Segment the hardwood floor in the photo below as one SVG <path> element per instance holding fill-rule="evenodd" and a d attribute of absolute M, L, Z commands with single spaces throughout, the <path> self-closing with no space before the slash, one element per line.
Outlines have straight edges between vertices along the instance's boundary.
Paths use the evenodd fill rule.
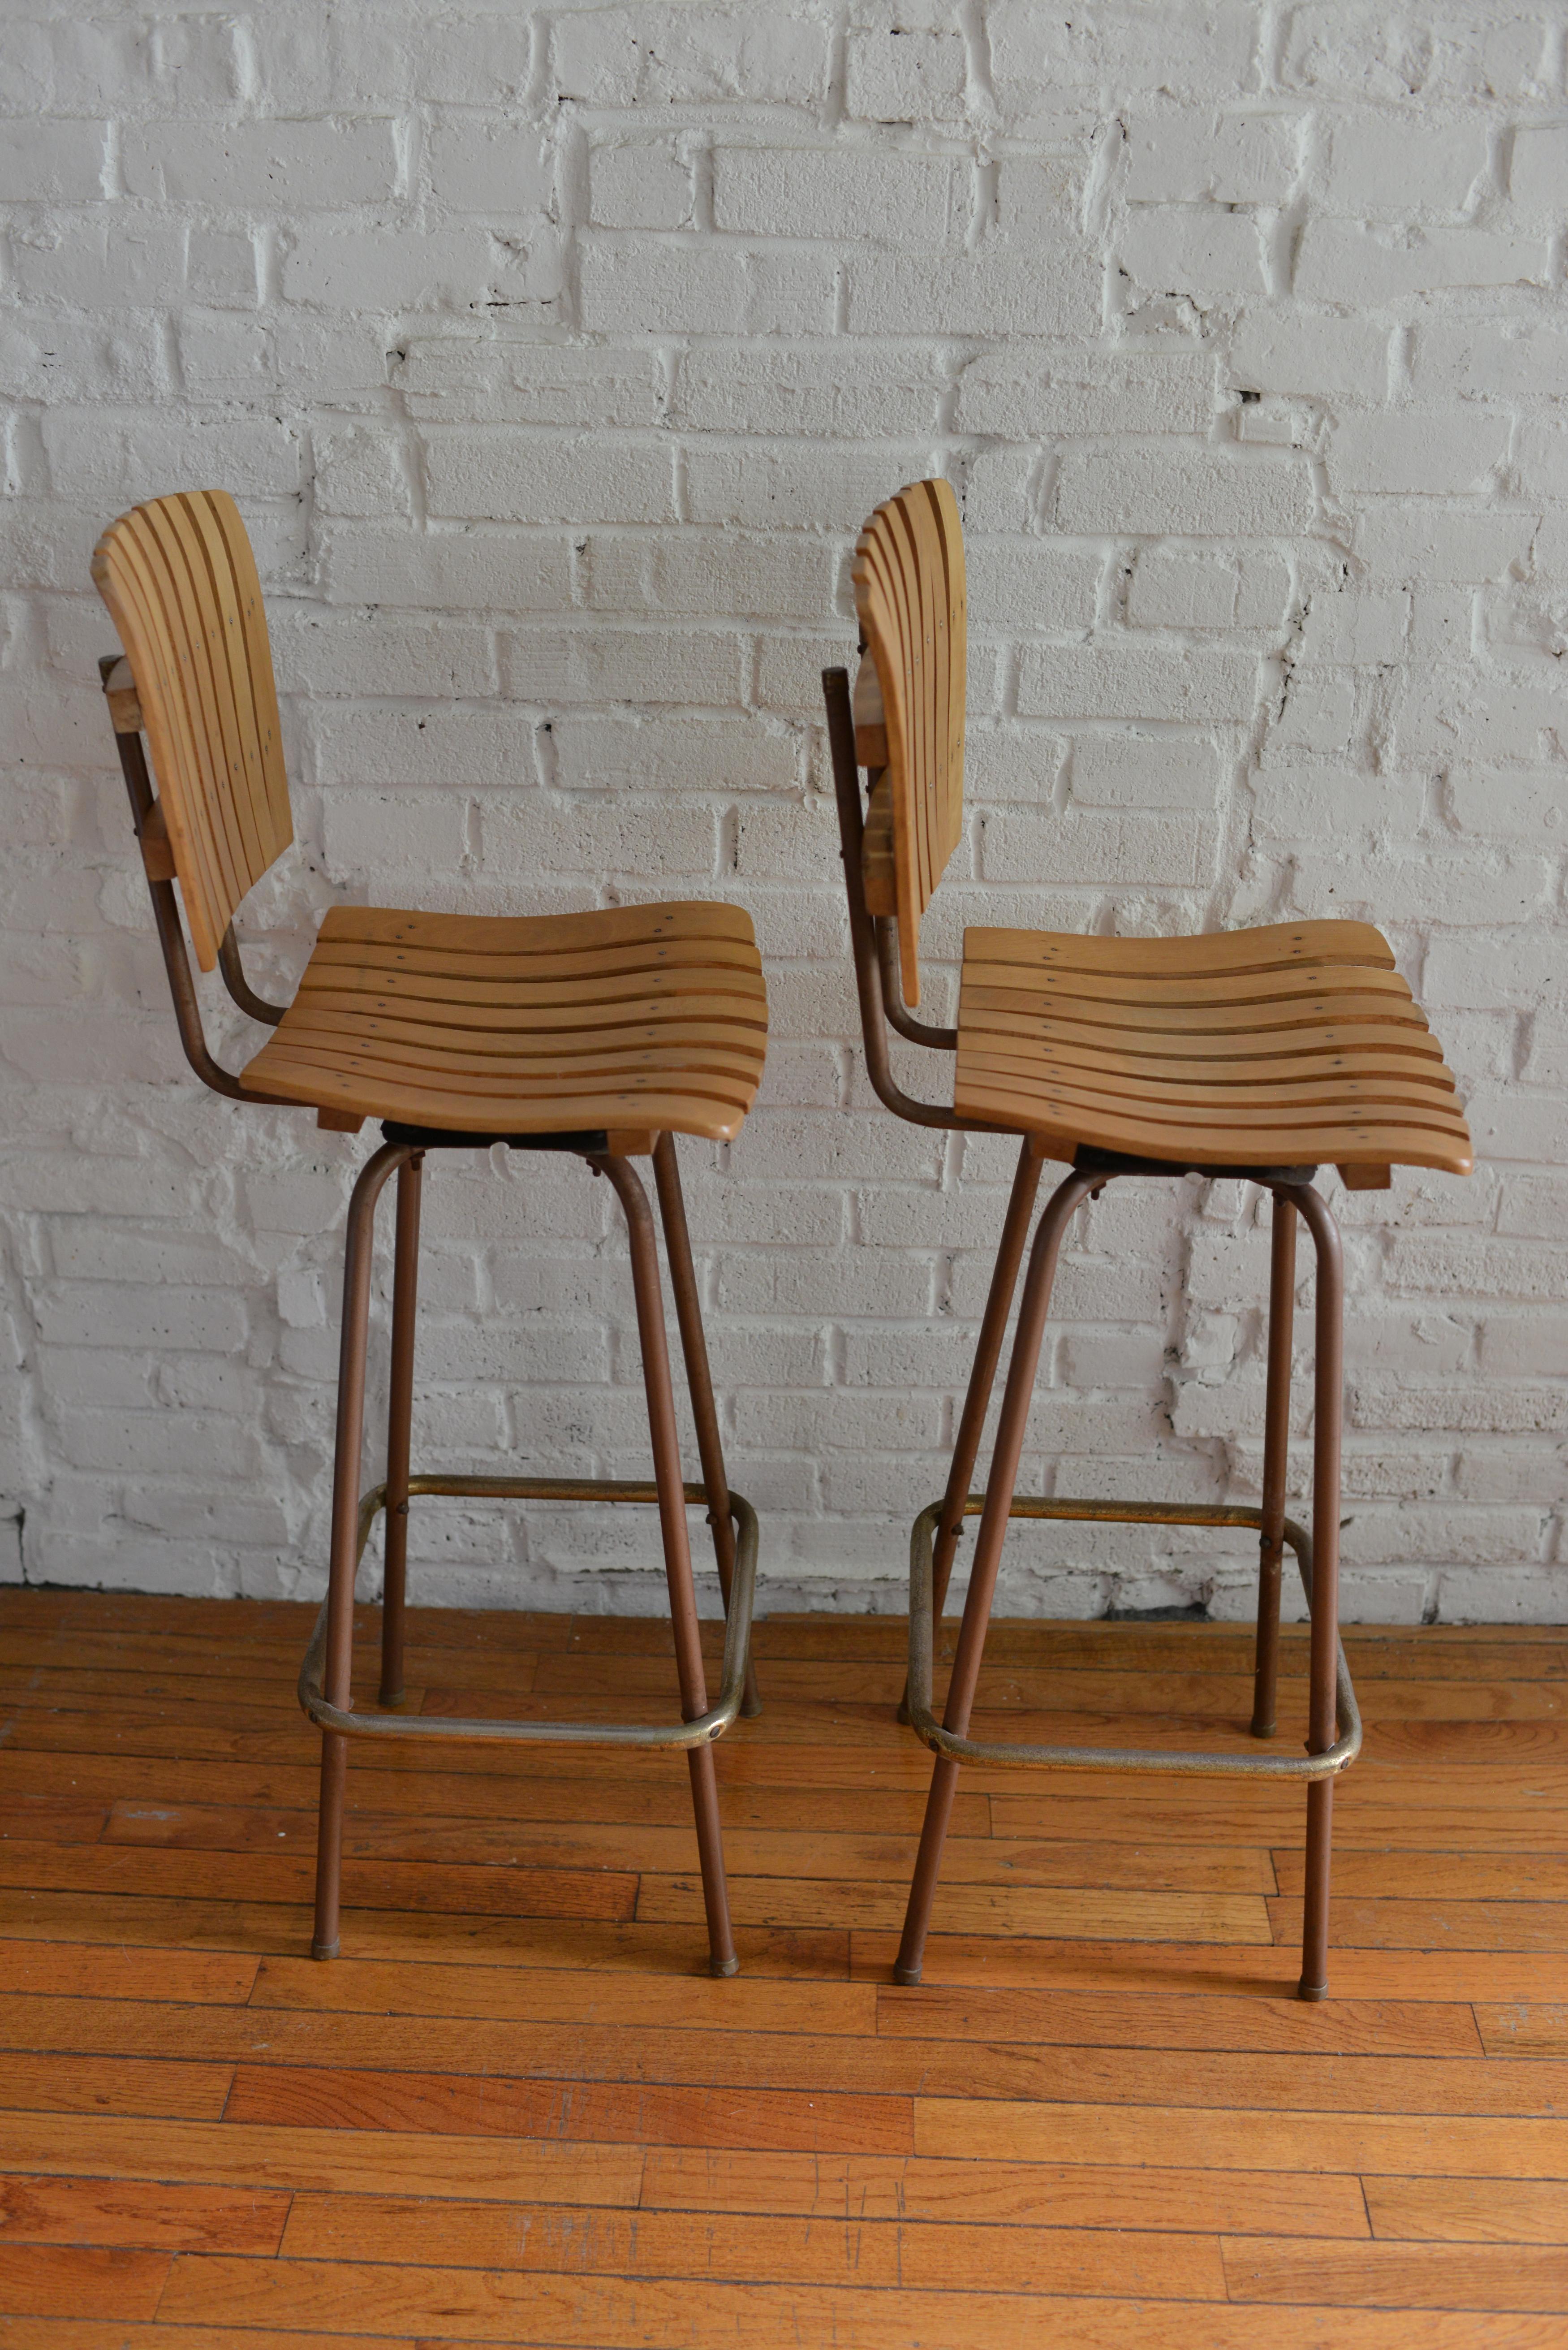
<path fill-rule="evenodd" d="M 1366 1756 L 1339 1785 L 1331 2001 L 1295 2002 L 1303 1797 L 1260 1784 L 966 1773 L 921 1988 L 889 1982 L 929 1760 L 891 1717 L 903 1668 L 901 1622 L 778 1618 L 758 1627 L 763 1713 L 718 1749 L 741 1977 L 710 1981 L 684 1764 L 639 1752 L 354 1751 L 340 1960 L 308 1959 L 317 1745 L 293 1699 L 306 1609 L 8 1590 L 0 1607 L 0 2350 L 432 2350 L 470 2342 L 594 2350 L 1557 2350 L 1568 2333 L 1568 1633 L 1522 1629 L 1357 1631 L 1346 1640 L 1367 1723 Z M 1250 1701 L 1247 1635 L 1223 1627 L 999 1624 L 981 1709 L 1022 1736 L 1240 1742 Z M 410 1688 L 426 1711 L 604 1712 L 675 1684 L 663 1626 L 597 1618 L 430 1614 L 410 1619 Z M 1304 1647 L 1286 1634 L 1282 1736 L 1304 1716 Z M 360 1704 L 372 1703 L 373 1613 L 365 1610 Z"/>

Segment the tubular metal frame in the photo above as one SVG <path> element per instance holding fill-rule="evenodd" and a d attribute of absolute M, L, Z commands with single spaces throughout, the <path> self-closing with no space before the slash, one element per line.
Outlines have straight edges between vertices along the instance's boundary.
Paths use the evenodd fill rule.
<path fill-rule="evenodd" d="M 1023 1136 L 957 1435 L 945 1496 L 919 1513 L 911 1534 L 909 1679 L 899 1713 L 936 1757 L 894 1979 L 918 1984 L 961 1764 L 1296 1780 L 1307 1784 L 1306 1855 L 1300 1998 L 1326 1998 L 1333 1784 L 1361 1750 L 1362 1722 L 1338 1632 L 1339 1503 L 1343 1392 L 1343 1261 L 1336 1223 L 1313 1181 L 1316 1168 L 1212 1168 L 1137 1159 L 1084 1148 L 1040 1214 L 1029 1259 L 988 1484 L 978 1493 L 970 1488 L 1036 1203 L 1043 1162 Z M 1071 1215 L 1113 1180 L 1191 1172 L 1251 1180 L 1270 1190 L 1273 1201 L 1262 1507 L 1206 1507 L 1131 1502 L 1018 1499 L 1016 1482 L 1058 1254 Z M 1013 1519 L 1236 1526 L 1258 1531 L 1260 1572 L 1251 1734 L 1261 1740 L 1274 1735 L 1282 1555 L 1288 1545 L 1298 1562 L 1311 1617 L 1308 1735 L 1303 1757 L 1009 1743 L 968 1735 L 1007 1527 Z M 919 1022 L 903 1003 L 894 921 L 867 910 L 862 868 L 864 818 L 847 671 L 823 671 L 857 986 L 869 1078 L 884 1105 L 908 1122 L 961 1131 L 1000 1131 L 907 1094 L 893 1076 L 887 1028 L 928 1049 L 956 1052 L 958 1031 Z M 1284 1515 L 1297 1214 L 1311 1229 L 1316 1253 L 1313 1534 Z M 947 1699 L 940 1721 L 933 1701 L 934 1649 L 962 1522 L 972 1514 L 981 1520 Z"/>
<path fill-rule="evenodd" d="M 681 1473 L 652 1207 L 630 1158 L 608 1150 L 607 1134 L 497 1135 L 417 1130 L 390 1124 L 352 1188 L 346 1245 L 328 1586 L 298 1677 L 299 1704 L 323 1731 L 313 1956 L 328 1960 L 339 1950 L 342 1835 L 350 1738 L 632 1745 L 687 1752 L 713 1974 L 727 1977 L 739 1970 L 727 1898 L 712 1745 L 738 1717 L 761 1711 L 749 1658 L 759 1534 L 754 1511 L 727 1482 L 674 1140 L 667 1131 L 653 1139 L 653 1171 L 702 1471 L 702 1482 L 688 1485 Z M 612 1184 L 626 1218 L 654 1466 L 652 1482 L 429 1476 L 410 1472 L 411 1410 L 423 1159 L 429 1149 L 486 1148 L 499 1139 L 514 1149 L 575 1153 Z M 680 1721 L 642 1724 L 482 1720 L 399 1714 L 403 1702 L 408 1509 L 418 1495 L 653 1504 L 659 1512 L 680 1701 Z M 182 1045 L 195 1075 L 226 1098 L 298 1108 L 247 1086 L 214 1060 L 207 1045 L 161 817 L 147 766 L 130 666 L 116 655 L 99 663 Z M 398 1176 L 386 1482 L 359 1492 L 375 1211 L 392 1172 Z M 376 1517 L 386 1521 L 379 1713 L 357 1713 L 351 1698 L 354 1581 Z M 721 1694 L 709 1704 L 685 1511 L 691 1503 L 706 1504 L 726 1618 Z M 285 1015 L 249 988 L 231 925 L 219 947 L 219 968 L 231 997 L 249 1016 L 275 1025 Z"/>

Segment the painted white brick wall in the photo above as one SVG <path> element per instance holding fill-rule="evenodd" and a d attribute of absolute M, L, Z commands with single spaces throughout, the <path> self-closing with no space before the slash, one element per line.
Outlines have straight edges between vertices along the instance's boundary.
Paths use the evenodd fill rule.
<path fill-rule="evenodd" d="M 764 1095 L 737 1149 L 684 1154 L 734 1480 L 763 1510 L 769 1600 L 898 1607 L 909 1515 L 937 1491 L 1002 1209 L 1009 1149 L 900 1128 L 870 1099 L 857 1049 L 815 673 L 852 650 L 847 549 L 872 503 L 933 467 L 959 484 L 970 536 L 974 634 L 969 828 L 926 934 L 940 1004 L 966 920 L 1158 932 L 1331 913 L 1381 920 L 1460 1071 L 1484 1163 L 1471 1183 L 1402 1175 L 1392 1196 L 1337 1200 L 1350 1261 L 1345 1569 L 1350 1616 L 1560 1618 L 1568 1380 L 1568 1000 L 1563 986 L 1568 606 L 1565 10 L 1509 0 L 1394 13 L 1356 1 L 1090 0 L 1068 12 L 1029 0 L 797 0 L 795 6 L 144 5 L 14 0 L 0 15 L 0 389 L 5 427 L 3 994 L 9 1362 L 0 1398 L 9 1578 L 271 1595 L 321 1586 L 342 1207 L 361 1145 L 203 1097 L 181 1066 L 92 664 L 110 636 L 87 577 L 95 534 L 127 502 L 189 484 L 229 485 L 255 534 L 272 610 L 302 847 L 242 924 L 260 983 L 286 989 L 321 907 L 348 899 L 551 912 L 668 892 L 732 895 L 754 911 L 771 973 L 774 1034 Z M 1025 1474 L 1042 1491 L 1248 1496 L 1258 1484 L 1266 1214 L 1244 1185 L 1120 1188 L 1079 1221 L 1064 1259 Z M 644 1435 L 623 1251 L 600 1186 L 569 1165 L 432 1170 L 419 1369 L 418 1452 L 430 1465 L 640 1472 Z M 429 1509 L 415 1517 L 421 1597 L 657 1606 L 650 1525 Z M 1251 1560 L 1209 1538 L 1066 1527 L 1014 1542 L 1008 1604 L 1074 1614 L 1206 1598 L 1218 1615 L 1248 1607 Z M 207 991 L 232 1055 L 258 1041 Z"/>

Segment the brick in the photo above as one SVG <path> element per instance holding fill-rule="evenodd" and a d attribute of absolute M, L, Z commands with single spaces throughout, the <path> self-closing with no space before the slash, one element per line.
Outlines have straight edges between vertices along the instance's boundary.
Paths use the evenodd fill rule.
<path fill-rule="evenodd" d="M 1002 0 L 987 13 L 992 74 L 999 104 L 1008 128 L 1018 130 L 1040 120 L 1044 98 L 1059 105 L 1066 96 L 1094 107 L 1107 82 L 1210 99 L 1234 93 L 1246 80 L 1253 37 L 1252 12 L 1235 5 L 1194 11 L 1162 10 L 1157 16 L 1128 4 L 1066 14 L 1038 0 Z"/>
<path fill-rule="evenodd" d="M 328 871 L 335 875 L 455 869 L 462 862 L 465 846 L 465 808 L 456 796 L 432 797 L 364 789 L 325 796 L 323 809 L 323 842 Z"/>
<path fill-rule="evenodd" d="M 1545 239 L 1468 227 L 1418 233 L 1405 242 L 1369 226 L 1322 218 L 1308 220 L 1297 252 L 1293 289 L 1298 298 L 1366 307 L 1450 287 L 1487 287 L 1544 283 L 1547 263 Z"/>
<path fill-rule="evenodd" d="M 982 353 L 964 365 L 959 378 L 958 421 L 962 430 L 1020 438 L 1207 431 L 1214 406 L 1212 364 L 1204 358 L 1139 351 L 1135 358 L 1054 351 L 1023 359 L 1011 351 Z"/>
<path fill-rule="evenodd" d="M 565 536 L 523 538 L 514 530 L 414 532 L 402 525 L 366 524 L 329 525 L 319 536 L 323 583 L 329 602 L 346 605 L 409 606 L 430 610 L 560 611 L 571 601 L 570 547 Z"/>
<path fill-rule="evenodd" d="M 598 108 L 628 108 L 640 104 L 722 102 L 743 97 L 752 104 L 811 107 L 826 98 L 829 37 L 825 25 L 771 12 L 697 10 L 677 5 L 599 9 L 556 20 L 551 52 L 555 84 L 560 96 Z"/>
<path fill-rule="evenodd" d="M 870 153 L 862 148 L 840 149 L 719 144 L 712 153 L 714 228 L 723 232 L 762 236 L 875 240 L 934 246 L 962 234 L 968 217 L 968 168 L 944 157 Z"/>
<path fill-rule="evenodd" d="M 1282 203 L 1287 199 L 1299 171 L 1302 117 L 1272 114 L 1212 116 L 1204 110 L 1170 107 L 1148 113 L 1134 112 L 1126 128 L 1126 194 L 1135 202 L 1208 199 L 1220 203 Z"/>
<path fill-rule="evenodd" d="M 589 787 L 679 793 L 787 790 L 795 787 L 800 758 L 794 736 L 757 717 L 714 716 L 697 719 L 666 717 L 632 719 L 581 713 L 556 720 L 552 733 L 556 778 L 561 786 L 576 791 Z"/>
<path fill-rule="evenodd" d="M 9 120 L 0 151 L 0 202 L 30 203 L 89 202 L 102 195 L 108 126 L 102 120 Z"/>
<path fill-rule="evenodd" d="M 891 349 L 858 345 L 846 352 L 815 343 L 797 348 L 699 345 L 681 354 L 672 413 L 682 429 L 820 441 L 935 431 L 946 370 L 936 354 L 915 347 Z"/>
<path fill-rule="evenodd" d="M 504 688 L 513 698 L 536 703 L 610 702 L 689 703 L 722 707 L 738 702 L 742 688 L 743 652 L 741 639 L 732 634 L 700 630 L 612 630 L 597 628 L 561 632 L 534 631 L 503 637 L 501 648 Z"/>
<path fill-rule="evenodd" d="M 1116 257 L 1137 284 L 1161 294 L 1195 296 L 1200 301 L 1228 295 L 1242 295 L 1264 290 L 1263 256 L 1258 226 L 1248 214 L 1216 204 L 1131 208 L 1117 241 Z"/>
<path fill-rule="evenodd" d="M 549 212 L 554 192 L 555 160 L 546 138 L 537 128 L 516 120 L 467 118 L 433 124 L 427 136 L 425 152 L 432 195 L 450 211 L 502 216 Z"/>
<path fill-rule="evenodd" d="M 448 422 L 465 419 L 492 425 L 508 421 L 572 427 L 582 432 L 597 426 L 632 428 L 660 423 L 664 414 L 664 395 L 659 368 L 650 353 L 515 341 L 497 343 L 452 333 L 408 338 L 397 364 L 397 380 L 410 415 Z"/>
<path fill-rule="evenodd" d="M 1169 720 L 1191 723 L 1250 718 L 1257 699 L 1259 664 L 1251 653 L 1205 652 L 1187 654 L 1157 650 L 1134 637 L 1115 645 L 1027 647 L 1019 673 L 1018 705 L 1021 714 L 1067 722 L 1074 719 Z"/>
<path fill-rule="evenodd" d="M 904 483 L 932 470 L 935 461 L 930 448 L 895 446 L 868 450 L 757 446 L 739 450 L 699 444 L 690 450 L 686 465 L 688 513 L 694 523 L 756 528 L 856 530 L 873 507 Z"/>
<path fill-rule="evenodd" d="M 819 539 L 798 534 L 743 537 L 732 532 L 703 531 L 688 526 L 670 534 L 593 532 L 581 547 L 583 590 L 586 605 L 596 610 L 703 615 L 718 609 L 740 618 L 814 619 L 833 604 L 838 561 L 836 550 Z"/>
<path fill-rule="evenodd" d="M 692 226 L 694 196 L 692 167 L 675 140 L 611 140 L 595 145 L 591 152 L 589 217 L 595 226 L 628 229 L 679 229 Z"/>
<path fill-rule="evenodd" d="M 1345 392 L 1379 400 L 1386 392 L 1388 371 L 1389 328 L 1376 319 L 1306 314 L 1251 305 L 1231 340 L 1226 364 L 1229 380 L 1237 386 L 1260 391 L 1320 395 Z"/>
<path fill-rule="evenodd" d="M 1173 736 L 1117 733 L 1082 733 L 1074 740 L 1069 787 L 1074 805 L 1085 808 L 1132 807 L 1164 810 L 1178 806 L 1212 813 L 1220 779 L 1220 764 L 1213 744 Z"/>
<path fill-rule="evenodd" d="M 1430 494 L 1486 491 L 1491 475 L 1507 459 L 1510 433 L 1508 420 L 1481 413 L 1438 417 L 1402 412 L 1391 415 L 1347 419 L 1334 430 L 1328 450 L 1329 474 L 1336 488 L 1348 491 Z"/>
<path fill-rule="evenodd" d="M 566 800 L 519 795 L 485 804 L 481 819 L 482 861 L 506 872 L 578 872 L 586 866 L 594 872 L 666 879 L 672 877 L 704 881 L 713 877 L 717 841 L 715 812 L 696 803 L 675 806 L 667 800 L 654 805 L 602 797 Z"/>
<path fill-rule="evenodd" d="M 428 510 L 437 519 L 515 520 L 522 523 L 656 522 L 674 519 L 670 452 L 657 442 L 606 442 L 601 436 L 565 442 L 556 434 L 531 437 L 516 429 L 456 429 L 447 432 L 426 431 L 424 454 Z"/>
<path fill-rule="evenodd" d="M 847 57 L 847 111 L 852 119 L 892 123 L 953 120 L 961 112 L 967 72 L 964 41 L 958 31 L 891 26 L 850 32 Z"/>
<path fill-rule="evenodd" d="M 1103 560 L 1096 552 L 1066 548 L 1041 539 L 971 537 L 966 546 L 966 588 L 971 626 L 1020 632 L 1037 629 L 1088 629 L 1095 619 L 1096 590 Z"/>
<path fill-rule="evenodd" d="M 369 307 L 386 310 L 473 310 L 493 304 L 550 300 L 559 290 L 559 270 L 554 247 L 547 237 L 524 253 L 480 227 L 431 230 L 421 235 L 389 235 L 383 230 L 362 230 L 320 225 L 302 228 L 283 260 L 282 283 L 286 300 L 333 308 Z"/>
<path fill-rule="evenodd" d="M 855 247 L 847 263 L 849 332 L 859 335 L 906 334 L 916 320 L 923 333 L 994 337 L 1091 335 L 1098 329 L 1102 303 L 1102 265 L 1088 251 L 1057 251 L 1050 269 L 1041 269 L 1037 252 L 987 244 L 971 255 L 955 256 L 942 250 L 917 253 Z"/>
<path fill-rule="evenodd" d="M 1523 220 L 1540 220 L 1554 225 L 1560 224 L 1568 204 L 1568 126 L 1521 124 L 1513 132 L 1509 192 L 1514 212 Z"/>
<path fill-rule="evenodd" d="M 149 123 L 130 127 L 122 150 L 126 185 L 131 195 L 175 203 L 218 205 L 229 210 L 254 208 L 300 210 L 384 202 L 394 194 L 399 172 L 391 120 L 250 120 L 229 124 Z"/>
<path fill-rule="evenodd" d="M 1054 515 L 1059 528 L 1075 532 L 1124 531 L 1147 536 L 1173 533 L 1231 537 L 1298 532 L 1311 521 L 1314 499 L 1308 468 L 1299 460 L 1245 458 L 1195 449 L 1175 454 L 1133 447 L 1120 452 L 1070 452 L 1063 458 Z"/>
<path fill-rule="evenodd" d="M 1323 194 L 1329 209 L 1359 216 L 1365 213 L 1390 213 L 1403 219 L 1437 213 L 1456 214 L 1462 211 L 1474 182 L 1488 168 L 1485 128 L 1479 122 L 1465 124 L 1401 120 L 1397 115 L 1352 115 L 1336 121 L 1331 137 Z"/>

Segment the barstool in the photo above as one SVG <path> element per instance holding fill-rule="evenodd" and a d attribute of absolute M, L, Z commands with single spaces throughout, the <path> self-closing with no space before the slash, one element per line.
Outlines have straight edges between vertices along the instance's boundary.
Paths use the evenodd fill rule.
<path fill-rule="evenodd" d="M 383 1139 L 355 1181 L 348 1222 L 328 1588 L 299 1678 L 300 1704 L 324 1731 L 313 1954 L 330 1959 L 339 1949 L 340 1849 L 350 1738 L 606 1742 L 687 1751 L 713 1973 L 737 1970 L 724 1875 L 712 1742 L 756 1702 L 748 1663 L 757 1547 L 756 1517 L 725 1476 L 674 1140 L 677 1133 L 731 1141 L 739 1131 L 763 1070 L 766 992 L 749 917 L 722 903 L 670 903 L 546 918 L 460 917 L 341 906 L 327 912 L 294 1000 L 281 1009 L 258 998 L 244 975 L 232 916 L 294 838 L 268 634 L 253 554 L 236 505 L 223 491 L 171 494 L 130 510 L 102 536 L 91 568 L 124 650 L 100 665 L 183 1048 L 198 1077 L 232 1100 L 315 1107 L 321 1127 L 350 1133 L 379 1118 Z M 421 1177 L 427 1153 L 502 1144 L 517 1150 L 576 1153 L 612 1184 L 626 1217 L 653 1458 L 652 1482 L 413 1475 L 410 1438 Z M 425 1495 L 655 1504 L 659 1516 L 678 1670 L 680 1721 L 636 1724 L 478 1721 L 400 1713 L 409 1501 Z M 398 1175 L 387 1479 L 363 1496 L 359 1485 L 374 1216 L 380 1192 Z M 386 1523 L 379 1712 L 355 1711 L 350 1691 L 355 1573 L 376 1517 Z M 238 1077 L 218 1066 L 207 1047 L 181 917 L 182 903 L 200 968 L 218 967 L 235 1003 L 275 1033 Z M 651 1157 L 701 1457 L 701 1483 L 682 1482 L 651 1206 L 634 1160 Z M 686 1518 L 687 1503 L 706 1504 L 727 1618 L 721 1693 L 708 1703 Z"/>
<path fill-rule="evenodd" d="M 1325 1997 L 1333 1783 L 1360 1750 L 1361 1725 L 1337 1631 L 1343 1274 L 1336 1224 L 1313 1178 L 1329 1159 L 1352 1190 L 1386 1189 L 1395 1163 L 1469 1173 L 1470 1141 L 1441 1052 L 1377 931 L 1349 920 L 1287 924 L 1195 938 L 1136 940 L 979 928 L 965 931 L 957 1027 L 919 1020 L 919 926 L 961 833 L 966 624 L 962 538 L 957 500 L 945 480 L 909 486 L 876 511 L 858 540 L 853 575 L 863 654 L 853 691 L 843 669 L 823 672 L 861 1023 L 872 1087 L 893 1113 L 919 1126 L 1019 1136 L 1021 1149 L 944 1497 L 915 1519 L 911 1549 L 909 1679 L 904 1715 L 937 1757 L 896 1970 L 898 1982 L 917 1983 L 961 1763 L 1297 1779 L 1308 1787 L 1302 1998 Z M 1058 1249 L 1075 1208 L 1116 1179 L 1186 1174 L 1239 1176 L 1268 1188 L 1274 1201 L 1262 1508 L 1014 1498 Z M 970 1737 L 970 1721 L 1007 1525 L 1012 1517 L 1256 1528 L 1261 1555 L 1251 1733 L 1273 1735 L 1282 1549 L 1295 1554 L 1311 1610 L 1310 1709 L 1303 1756 L 1008 1745 Z M 1296 1216 L 1312 1231 L 1317 1263 L 1312 1532 L 1284 1516 Z M 969 1490 L 1045 1159 L 1070 1163 L 1035 1229 L 986 1490 Z M 933 1648 L 963 1519 L 978 1513 L 981 1521 L 944 1712 L 932 1707 Z M 888 1027 L 913 1044 L 955 1056 L 951 1107 L 913 1098 L 893 1077 Z"/>

